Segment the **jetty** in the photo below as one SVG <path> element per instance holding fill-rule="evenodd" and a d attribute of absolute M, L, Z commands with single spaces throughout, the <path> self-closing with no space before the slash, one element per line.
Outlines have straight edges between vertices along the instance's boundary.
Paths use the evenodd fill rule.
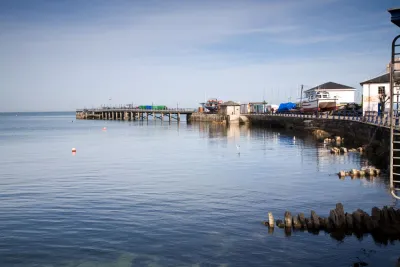
<path fill-rule="evenodd" d="M 187 121 L 189 121 L 192 114 L 198 110 L 191 108 L 173 108 L 155 109 L 151 107 L 145 108 L 112 108 L 108 107 L 87 109 L 80 109 L 76 110 L 76 119 L 104 120 L 123 120 L 130 121 L 141 120 L 141 121 L 150 119 L 164 121 L 164 120 L 181 122 L 181 115 L 185 115 Z"/>

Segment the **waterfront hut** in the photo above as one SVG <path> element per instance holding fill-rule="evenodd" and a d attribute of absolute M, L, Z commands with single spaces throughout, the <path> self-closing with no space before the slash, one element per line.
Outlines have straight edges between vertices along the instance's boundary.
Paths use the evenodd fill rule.
<path fill-rule="evenodd" d="M 224 115 L 240 115 L 240 104 L 232 101 L 228 101 L 223 103 L 220 105 L 220 113 Z"/>
<path fill-rule="evenodd" d="M 250 113 L 257 114 L 261 114 L 266 112 L 266 106 L 267 102 L 263 101 L 264 102 L 253 102 L 249 103 L 250 109 Z"/>

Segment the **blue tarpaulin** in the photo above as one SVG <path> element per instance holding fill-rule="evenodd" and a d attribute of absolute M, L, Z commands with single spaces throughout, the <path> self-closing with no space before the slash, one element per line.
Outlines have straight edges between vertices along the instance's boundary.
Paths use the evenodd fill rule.
<path fill-rule="evenodd" d="M 279 112 L 283 112 L 288 111 L 292 109 L 295 109 L 296 108 L 296 104 L 291 102 L 287 102 L 289 103 L 281 103 L 279 106 L 277 111 Z"/>

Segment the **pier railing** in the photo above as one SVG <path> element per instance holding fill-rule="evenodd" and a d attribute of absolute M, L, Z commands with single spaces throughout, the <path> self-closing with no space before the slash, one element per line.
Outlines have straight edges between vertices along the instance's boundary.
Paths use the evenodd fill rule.
<path fill-rule="evenodd" d="M 286 117 L 291 117 L 300 118 L 307 119 L 305 118 L 314 119 L 328 119 L 332 120 L 355 121 L 371 124 L 378 126 L 386 127 L 390 127 L 390 119 L 389 112 L 385 112 L 379 115 L 377 112 L 367 112 L 363 115 L 359 114 L 355 112 L 340 112 L 335 114 L 323 113 L 304 114 L 298 113 L 291 113 L 270 113 L 246 114 L 244 115 L 259 116 Z M 393 121 L 392 122 L 395 127 L 400 127 L 399 117 L 400 119 L 400 114 L 396 113 L 393 117 Z"/>
<path fill-rule="evenodd" d="M 119 107 L 115 108 L 109 107 L 105 107 L 103 108 L 91 108 L 85 109 L 87 108 L 81 109 L 77 109 L 76 112 L 107 112 L 111 111 L 120 112 L 124 111 L 125 112 L 162 112 L 167 113 L 171 112 L 175 113 L 180 112 L 197 112 L 197 109 L 189 108 L 177 108 L 157 109 L 151 109 L 129 108 Z"/>

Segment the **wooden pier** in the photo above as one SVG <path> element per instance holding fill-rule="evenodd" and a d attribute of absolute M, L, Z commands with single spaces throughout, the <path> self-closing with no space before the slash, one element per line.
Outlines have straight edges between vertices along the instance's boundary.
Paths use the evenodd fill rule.
<path fill-rule="evenodd" d="M 186 120 L 189 121 L 192 114 L 196 112 L 196 109 L 186 109 L 182 108 L 174 109 L 157 110 L 149 109 L 122 108 L 121 108 L 100 108 L 96 109 L 84 109 L 76 110 L 76 119 L 106 120 L 125 120 L 130 121 L 141 120 L 141 121 L 150 119 L 155 120 L 159 120 L 164 121 L 164 118 L 170 122 L 174 120 L 179 122 L 181 119 L 181 115 L 186 115 Z"/>

